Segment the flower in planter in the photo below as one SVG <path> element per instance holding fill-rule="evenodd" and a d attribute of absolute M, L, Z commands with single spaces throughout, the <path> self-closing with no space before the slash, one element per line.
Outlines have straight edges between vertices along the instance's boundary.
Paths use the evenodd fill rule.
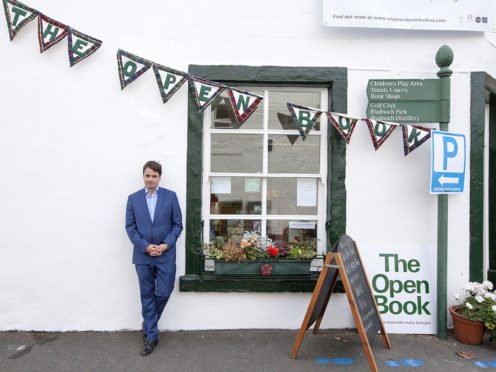
<path fill-rule="evenodd" d="M 267 253 L 272 257 L 278 257 L 279 255 L 279 248 L 275 247 L 277 246 L 269 245 L 271 246 L 267 247 Z"/>
<path fill-rule="evenodd" d="M 460 295 L 455 293 L 454 297 L 462 304 L 458 308 L 457 312 L 462 315 L 473 321 L 482 321 L 490 334 L 494 338 L 496 338 L 496 291 L 492 293 L 493 285 L 490 281 L 485 281 L 482 283 L 472 282 L 466 283 L 463 287 L 466 294 L 464 298 L 460 300 Z"/>

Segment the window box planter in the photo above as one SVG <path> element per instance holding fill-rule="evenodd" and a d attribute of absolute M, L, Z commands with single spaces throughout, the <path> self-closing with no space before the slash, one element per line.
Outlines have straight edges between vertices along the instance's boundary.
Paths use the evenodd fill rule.
<path fill-rule="evenodd" d="M 215 260 L 215 274 L 221 276 L 237 276 L 241 275 L 260 276 L 277 276 L 300 275 L 309 275 L 312 260 L 301 260 L 279 259 L 267 259 L 265 260 L 253 260 L 238 262 L 227 262 L 223 260 Z M 262 275 L 261 270 L 263 266 L 266 268 L 265 275 Z M 268 269 L 267 265 L 268 265 L 272 268 Z"/>

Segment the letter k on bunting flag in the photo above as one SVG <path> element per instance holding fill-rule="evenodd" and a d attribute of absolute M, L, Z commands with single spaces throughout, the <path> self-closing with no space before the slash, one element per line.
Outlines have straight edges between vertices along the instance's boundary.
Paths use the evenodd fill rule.
<path fill-rule="evenodd" d="M 10 39 L 12 41 L 20 30 L 27 24 L 33 20 L 39 14 L 37 10 L 31 8 L 17 1 L 13 0 L 3 0 L 3 2 L 8 28 Z"/>
<path fill-rule="evenodd" d="M 312 130 L 315 124 L 321 115 L 322 111 L 317 109 L 301 106 L 295 105 L 287 102 L 288 111 L 289 110 L 298 129 L 303 140 L 305 140 L 310 131 Z"/>
<path fill-rule="evenodd" d="M 431 129 L 418 126 L 408 125 L 402 125 L 402 129 L 404 148 L 404 155 L 406 156 L 429 139 L 431 136 Z"/>

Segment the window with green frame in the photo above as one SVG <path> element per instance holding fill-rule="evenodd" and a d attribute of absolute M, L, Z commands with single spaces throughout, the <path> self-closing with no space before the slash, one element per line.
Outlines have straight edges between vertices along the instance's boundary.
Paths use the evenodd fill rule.
<path fill-rule="evenodd" d="M 287 102 L 315 107 L 330 111 L 346 112 L 347 82 L 347 71 L 343 68 L 310 67 L 240 66 L 190 66 L 189 73 L 193 75 L 250 91 L 266 97 L 257 111 L 240 129 L 233 129 L 227 101 L 220 99 L 203 116 L 199 115 L 190 95 L 188 106 L 188 137 L 186 231 L 186 274 L 180 278 L 180 290 L 188 291 L 312 291 L 318 274 L 289 278 L 220 277 L 206 270 L 200 247 L 211 234 L 228 234 L 229 226 L 242 225 L 242 230 L 258 230 L 264 235 L 283 236 L 290 220 L 314 221 L 314 230 L 304 232 L 320 239 L 320 250 L 322 254 L 345 232 L 346 220 L 345 163 L 345 142 L 331 127 L 319 128 L 298 146 L 283 146 L 291 137 L 297 135 L 293 128 L 281 126 L 281 106 Z M 317 208 L 286 205 L 273 196 L 295 188 L 300 179 L 305 183 L 313 182 L 317 184 L 319 201 L 327 201 Z M 318 163 L 303 163 L 297 167 L 283 161 L 291 156 L 285 149 L 296 154 L 300 151 L 313 151 L 312 156 L 319 158 Z M 215 191 L 221 191 L 228 185 L 233 188 L 234 199 L 228 195 L 216 195 Z M 234 151 L 236 156 L 225 156 Z M 211 204 L 212 194 L 216 200 Z"/>

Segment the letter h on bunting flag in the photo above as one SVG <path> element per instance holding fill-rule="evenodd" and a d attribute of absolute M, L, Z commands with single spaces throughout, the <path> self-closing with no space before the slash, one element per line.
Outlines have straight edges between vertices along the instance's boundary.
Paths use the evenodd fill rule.
<path fill-rule="evenodd" d="M 262 101 L 263 97 L 250 93 L 238 90 L 232 88 L 228 88 L 227 92 L 239 127 L 245 122 L 256 109 L 259 103 Z"/>
<path fill-rule="evenodd" d="M 188 75 L 179 71 L 157 64 L 153 64 L 153 68 L 157 83 L 162 97 L 163 103 L 166 103 L 179 88 L 185 83 L 188 78 Z"/>
<path fill-rule="evenodd" d="M 321 110 L 311 108 L 302 106 L 295 105 L 287 102 L 288 111 L 289 110 L 298 129 L 303 140 L 305 140 L 307 136 L 319 118 L 322 112 Z"/>
<path fill-rule="evenodd" d="M 40 53 L 42 53 L 50 48 L 54 45 L 61 41 L 67 34 L 68 30 L 68 26 L 65 25 L 42 14 L 39 14 L 38 19 L 38 37 L 39 41 Z"/>
<path fill-rule="evenodd" d="M 198 78 L 192 76 L 189 80 L 189 84 L 192 92 L 194 96 L 194 101 L 198 108 L 200 113 L 204 111 L 216 97 L 220 95 L 225 88 L 223 85 L 210 81 Z"/>
<path fill-rule="evenodd" d="M 13 0 L 3 0 L 3 2 L 6 18 L 9 34 L 10 40 L 12 41 L 21 29 L 39 15 L 38 11 L 27 6 L 17 1 Z"/>
<path fill-rule="evenodd" d="M 402 129 L 404 148 L 404 155 L 406 156 L 429 139 L 431 136 L 431 129 L 418 126 L 408 125 L 403 125 Z"/>

